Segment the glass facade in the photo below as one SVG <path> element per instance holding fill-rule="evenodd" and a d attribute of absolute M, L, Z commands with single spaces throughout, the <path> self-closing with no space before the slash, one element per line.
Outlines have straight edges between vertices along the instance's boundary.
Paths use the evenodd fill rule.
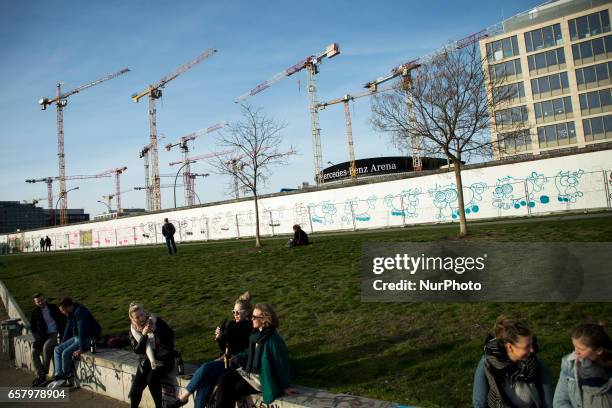
<path fill-rule="evenodd" d="M 590 114 L 603 112 L 612 111 L 612 88 L 608 88 L 584 93 L 580 94 L 579 97 L 580 108 L 583 114 Z"/>
<path fill-rule="evenodd" d="M 559 98 L 541 102 L 534 103 L 534 108 L 536 120 L 537 123 L 541 123 L 549 121 L 554 121 L 567 119 L 572 117 L 573 108 L 572 107 L 571 99 L 568 95 L 567 97 Z"/>
<path fill-rule="evenodd" d="M 500 80 L 512 76 L 520 76 L 522 72 L 521 66 L 520 59 L 512 60 L 489 66 L 489 75 L 492 80 Z"/>
<path fill-rule="evenodd" d="M 579 90 L 582 90 L 607 85 L 611 83 L 612 73 L 612 62 L 608 62 L 577 69 L 576 70 L 576 79 Z"/>
<path fill-rule="evenodd" d="M 612 115 L 607 115 L 605 116 L 594 117 L 582 120 L 585 139 L 588 142 L 612 138 Z"/>
<path fill-rule="evenodd" d="M 507 38 L 492 42 L 486 45 L 487 55 L 487 60 L 493 62 L 500 61 L 507 58 L 514 56 L 519 55 L 519 50 L 518 45 L 517 36 L 513 36 Z"/>
<path fill-rule="evenodd" d="M 524 106 L 519 106 L 501 110 L 495 112 L 495 119 L 496 127 L 501 128 L 509 126 L 518 125 L 522 124 L 528 120 L 528 116 L 527 107 L 523 105 Z"/>
<path fill-rule="evenodd" d="M 604 10 L 599 12 L 576 18 L 568 21 L 570 36 L 571 40 L 577 40 L 593 36 L 607 32 L 611 30 L 608 10 Z"/>
<path fill-rule="evenodd" d="M 537 127 L 538 141 L 540 148 L 545 148 L 562 146 L 576 143 L 576 135 L 574 121 L 563 123 Z"/>
<path fill-rule="evenodd" d="M 550 26 L 527 32 L 524 35 L 525 43 L 527 52 L 531 52 L 563 44 L 560 24 L 558 23 Z"/>
<path fill-rule="evenodd" d="M 545 72 L 549 70 L 549 67 L 554 67 L 555 70 L 564 69 L 566 61 L 563 48 L 559 48 L 531 55 L 528 56 L 528 63 L 529 71 L 536 71 L 536 73 L 540 71 L 544 71 Z"/>
<path fill-rule="evenodd" d="M 574 61 L 576 65 L 580 65 L 612 57 L 612 35 L 606 36 L 595 39 L 578 43 L 572 45 L 572 52 Z"/>
<path fill-rule="evenodd" d="M 553 96 L 557 93 L 564 93 L 569 91 L 569 84 L 567 72 L 562 72 L 555 74 L 545 76 L 531 80 L 532 94 L 534 98 L 541 98 L 549 96 Z"/>

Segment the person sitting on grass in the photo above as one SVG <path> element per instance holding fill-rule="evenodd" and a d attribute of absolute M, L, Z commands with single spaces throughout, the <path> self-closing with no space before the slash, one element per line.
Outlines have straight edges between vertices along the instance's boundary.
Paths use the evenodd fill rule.
<path fill-rule="evenodd" d="M 176 408 L 184 405 L 188 402 L 190 394 L 196 393 L 194 405 L 195 408 L 203 408 L 213 388 L 219 379 L 228 369 L 228 359 L 246 349 L 249 343 L 249 337 L 253 330 L 253 325 L 251 319 L 252 308 L 250 292 L 244 292 L 235 302 L 233 310 L 233 316 L 234 320 L 217 327 L 215 331 L 215 338 L 221 351 L 220 357 L 215 360 L 206 363 L 200 366 L 193 376 L 186 388 L 187 392 L 182 394 L 175 405 Z"/>
<path fill-rule="evenodd" d="M 138 367 L 132 383 L 129 395 L 130 403 L 132 408 L 137 408 L 140 403 L 144 389 L 148 386 L 156 408 L 162 408 L 162 402 L 161 379 L 174 369 L 174 359 L 176 355 L 174 348 L 174 333 L 164 320 L 147 312 L 139 303 L 131 302 L 128 313 L 131 322 L 129 336 L 134 352 L 140 356 Z"/>
<path fill-rule="evenodd" d="M 293 239 L 289 239 L 288 246 L 291 247 L 300 246 L 309 244 L 309 240 L 308 236 L 305 231 L 303 231 L 299 225 L 295 224 L 293 227 L 294 235 Z"/>
<path fill-rule="evenodd" d="M 78 359 L 83 352 L 89 350 L 92 341 L 100 337 L 101 332 L 101 328 L 92 314 L 86 307 L 78 303 L 74 302 L 68 297 L 61 300 L 58 304 L 59 309 L 63 314 L 67 316 L 67 322 L 63 336 L 62 343 L 55 347 L 54 354 L 54 381 L 50 386 L 55 387 L 64 384 L 65 379 L 70 384 L 72 378 L 73 364 L 72 358 Z"/>
<path fill-rule="evenodd" d="M 537 347 L 534 337 L 530 329 L 522 322 L 510 319 L 504 316 L 500 316 L 495 323 L 494 328 L 495 337 L 489 336 L 484 347 L 485 354 L 481 359 L 475 372 L 473 388 L 473 408 L 552 408 L 552 390 L 547 368 L 535 355 Z"/>
<path fill-rule="evenodd" d="M 289 385 L 288 351 L 284 341 L 276 331 L 279 323 L 278 318 L 271 306 L 267 304 L 256 304 L 252 314 L 253 332 L 249 339 L 248 349 L 231 358 L 232 364 L 237 364 L 238 368 L 231 369 L 221 376 L 217 385 L 216 408 L 234 408 L 237 401 L 248 395 L 256 393 L 262 393 L 263 403 L 269 404 L 282 395 L 292 395 L 298 392 Z"/>
<path fill-rule="evenodd" d="M 603 407 L 612 408 L 612 342 L 602 325 L 594 324 L 581 324 L 575 328 L 571 336 L 575 351 L 563 357 L 561 364 L 561 370 L 554 396 L 553 404 L 554 408 L 586 408 Z"/>

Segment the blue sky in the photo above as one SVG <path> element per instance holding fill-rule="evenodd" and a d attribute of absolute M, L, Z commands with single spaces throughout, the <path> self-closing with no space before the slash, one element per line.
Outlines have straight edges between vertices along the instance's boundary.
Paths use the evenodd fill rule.
<path fill-rule="evenodd" d="M 56 81 L 62 81 L 66 91 L 128 66 L 131 72 L 70 97 L 64 114 L 66 174 L 95 174 L 115 167 L 128 166 L 121 180 L 123 191 L 144 184 L 144 168 L 138 153 L 148 142 L 147 99 L 133 103 L 129 97 L 212 46 L 220 51 L 167 85 L 157 107 L 158 132 L 166 136 L 160 145 L 221 121 L 235 121 L 241 117 L 234 98 L 311 54 L 317 53 L 334 41 L 340 45 L 341 55 L 322 63 L 317 80 L 319 100 L 323 101 L 362 91 L 363 84 L 388 72 L 392 67 L 430 52 L 450 40 L 459 39 L 508 17 L 536 6 L 538 2 L 490 0 L 464 1 L 312 1 L 304 2 L 246 1 L 26 1 L 0 1 L 0 77 L 3 81 L 0 103 L 0 200 L 27 200 L 47 196 L 45 183 L 27 184 L 24 179 L 55 176 L 58 172 L 55 106 L 41 112 L 37 100 L 54 95 Z M 294 187 L 313 178 L 312 148 L 305 72 L 296 73 L 246 101 L 288 125 L 284 132 L 285 146 L 293 145 L 299 152 L 285 167 L 273 169 L 273 176 L 263 192 L 275 192 L 284 187 Z M 356 158 L 403 154 L 390 144 L 387 136 L 374 132 L 369 125 L 370 101 L 364 97 L 351 106 Z M 320 112 L 323 163 L 339 163 L 349 159 L 341 104 Z M 114 191 L 113 178 L 69 181 L 67 188 L 80 187 L 69 195 L 69 208 L 85 208 L 92 216 L 106 210 L 97 200 Z M 213 173 L 209 178 L 196 180 L 196 191 L 203 203 L 228 198 L 227 178 Z M 217 150 L 214 134 L 198 138 L 191 148 L 194 155 Z M 167 163 L 181 159 L 178 150 L 165 151 L 162 147 L 159 152 L 161 174 L 176 173 Z M 145 207 L 144 192 L 129 192 L 122 196 L 123 208 Z M 162 207 L 173 207 L 171 189 L 162 189 Z M 210 166 L 203 161 L 192 166 L 194 172 L 211 172 Z"/>

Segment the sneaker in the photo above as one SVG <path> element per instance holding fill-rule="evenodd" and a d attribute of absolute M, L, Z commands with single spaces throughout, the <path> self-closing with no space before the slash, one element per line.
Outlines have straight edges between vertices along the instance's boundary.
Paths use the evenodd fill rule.
<path fill-rule="evenodd" d="M 47 388 L 49 388 L 53 389 L 61 387 L 65 382 L 65 379 L 57 379 L 59 380 L 54 380 L 50 382 L 47 386 Z"/>

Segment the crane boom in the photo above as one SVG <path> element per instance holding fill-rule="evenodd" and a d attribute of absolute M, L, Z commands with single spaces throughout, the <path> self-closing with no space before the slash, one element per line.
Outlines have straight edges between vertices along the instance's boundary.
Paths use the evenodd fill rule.
<path fill-rule="evenodd" d="M 188 158 L 189 161 L 192 162 L 224 155 L 227 154 L 232 153 L 232 150 L 227 150 L 225 151 L 209 153 L 203 155 L 195 156 Z M 169 163 L 169 165 L 173 166 L 174 165 L 184 163 L 183 159 L 182 161 L 177 161 Z"/>

